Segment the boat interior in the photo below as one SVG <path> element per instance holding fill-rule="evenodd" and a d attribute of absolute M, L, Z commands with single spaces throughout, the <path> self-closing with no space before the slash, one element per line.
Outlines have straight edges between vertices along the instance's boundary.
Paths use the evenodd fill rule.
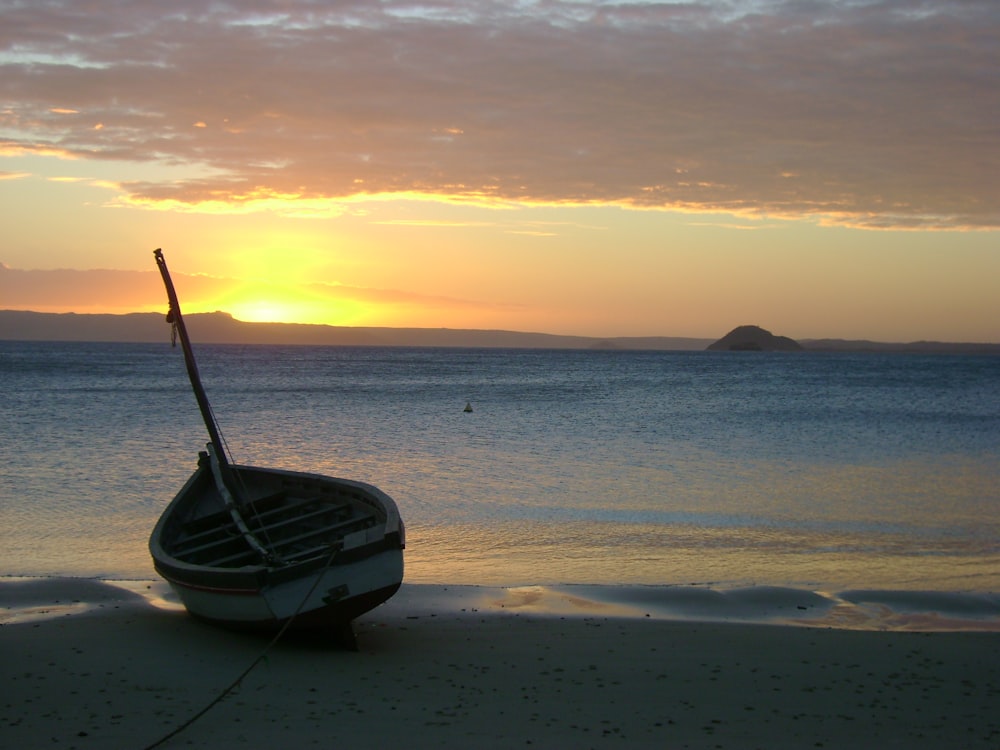
<path fill-rule="evenodd" d="M 276 560 L 287 563 L 299 562 L 329 553 L 341 545 L 347 535 L 370 528 L 379 522 L 377 511 L 366 502 L 359 502 L 358 493 L 345 489 L 289 483 L 277 491 L 241 504 L 241 514 L 249 531 L 261 546 L 270 552 Z M 228 510 L 223 509 L 183 522 L 167 552 L 181 561 L 204 566 L 233 568 L 262 563 L 261 556 L 249 543 Z M 221 500 L 212 506 L 221 508 Z M 214 488 L 205 488 L 214 494 Z"/>

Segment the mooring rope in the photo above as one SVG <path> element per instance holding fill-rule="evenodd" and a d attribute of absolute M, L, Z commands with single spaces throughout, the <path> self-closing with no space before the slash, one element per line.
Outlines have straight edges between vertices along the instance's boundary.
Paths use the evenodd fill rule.
<path fill-rule="evenodd" d="M 248 508 L 258 522 L 258 528 L 253 535 L 255 538 L 258 532 L 263 536 L 264 546 L 273 557 L 277 558 L 274 543 L 266 527 L 263 523 L 255 501 L 247 501 L 250 496 L 249 488 L 241 472 L 235 470 L 229 473 L 238 487 L 240 499 L 244 501 L 237 504 L 243 508 Z M 234 454 L 215 416 L 214 410 L 209 403 L 209 409 L 227 459 L 230 465 L 234 465 L 236 461 Z M 251 542 L 251 547 L 255 546 Z"/>
<path fill-rule="evenodd" d="M 335 547 L 331 552 L 326 562 L 307 593 L 293 614 L 284 624 L 278 632 L 244 671 L 203 708 L 189 719 L 150 745 L 145 746 L 144 750 L 153 750 L 178 735 L 207 713 L 236 689 L 246 677 L 268 654 L 292 624 L 316 589 L 323 575 L 332 563 L 340 547 Z"/>

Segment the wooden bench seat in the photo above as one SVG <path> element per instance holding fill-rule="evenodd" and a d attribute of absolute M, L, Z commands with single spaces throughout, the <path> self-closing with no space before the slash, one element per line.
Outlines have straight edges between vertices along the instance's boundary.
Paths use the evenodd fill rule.
<path fill-rule="evenodd" d="M 336 541 L 354 525 L 359 530 L 375 525 L 377 519 L 374 513 L 353 513 L 345 519 L 342 512 L 351 506 L 326 505 L 304 516 L 285 519 L 267 527 L 251 529 L 254 534 L 267 535 L 257 540 L 280 556 L 287 554 L 298 556 L 317 553 L 329 548 L 329 543 L 314 545 L 310 551 L 294 549 L 295 545 L 317 537 L 337 534 Z M 177 550 L 173 554 L 183 560 L 216 567 L 233 566 L 237 561 L 246 560 L 246 564 L 257 561 L 258 555 L 246 543 L 234 524 L 229 524 L 226 536 L 194 547 Z M 336 511 L 340 516 L 331 523 L 308 523 Z M 271 533 L 280 529 L 291 531 L 292 535 L 282 538 L 279 534 L 272 537 Z M 242 549 L 232 550 L 225 547 L 232 544 L 245 545 Z M 215 548 L 221 556 L 213 558 L 209 553 Z M 297 529 L 296 523 L 310 528 Z"/>

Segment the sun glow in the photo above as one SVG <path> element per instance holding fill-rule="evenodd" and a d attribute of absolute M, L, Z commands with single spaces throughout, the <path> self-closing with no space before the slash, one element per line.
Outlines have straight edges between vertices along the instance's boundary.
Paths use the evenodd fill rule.
<path fill-rule="evenodd" d="M 296 323 L 303 322 L 302 313 L 298 305 L 260 300 L 251 300 L 230 305 L 230 312 L 236 319 L 248 322 L 263 322 Z"/>
<path fill-rule="evenodd" d="M 336 325 L 362 325 L 372 312 L 365 306 L 353 301 L 332 299 L 317 298 L 305 296 L 299 298 L 262 296 L 235 296 L 222 304 L 224 309 L 231 313 L 237 320 L 258 323 L 282 323 Z"/>

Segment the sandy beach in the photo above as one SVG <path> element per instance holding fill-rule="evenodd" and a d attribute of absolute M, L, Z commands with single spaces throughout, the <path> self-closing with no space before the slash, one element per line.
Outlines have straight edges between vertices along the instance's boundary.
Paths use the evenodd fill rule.
<path fill-rule="evenodd" d="M 563 596 L 563 611 L 538 600 L 545 592 L 495 590 L 406 585 L 394 599 L 356 622 L 357 650 L 352 651 L 321 637 L 287 634 L 231 693 L 184 731 L 158 746 L 169 748 L 287 747 L 798 748 L 1000 748 L 1000 632 L 921 632 L 666 619 L 627 613 L 611 603 L 576 612 Z M 159 582 L 133 582 L 130 588 L 82 578 L 0 581 L 0 635 L 3 690 L 0 744 L 12 748 L 150 748 L 208 705 L 262 653 L 268 638 L 227 632 L 194 621 L 159 592 Z"/>

